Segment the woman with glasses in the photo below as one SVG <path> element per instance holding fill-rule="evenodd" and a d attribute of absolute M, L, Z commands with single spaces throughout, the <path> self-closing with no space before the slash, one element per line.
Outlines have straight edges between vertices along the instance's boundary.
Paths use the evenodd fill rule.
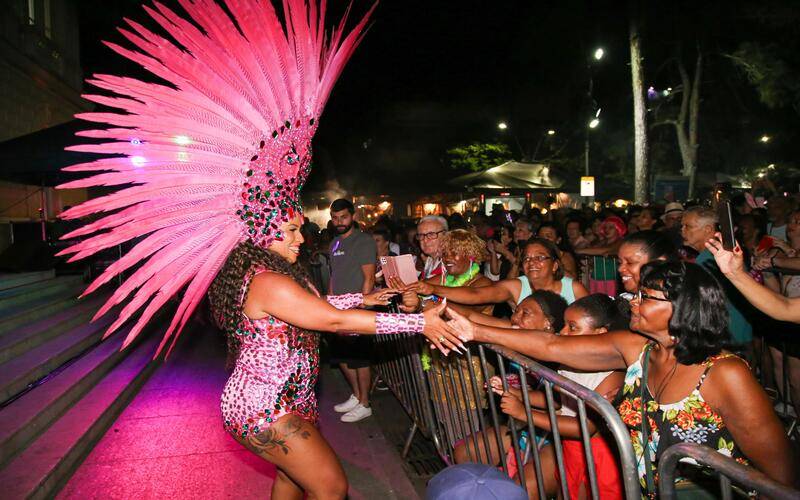
<path fill-rule="evenodd" d="M 626 370 L 623 388 L 617 396 L 616 405 L 623 420 L 630 428 L 643 495 L 656 495 L 655 474 L 657 461 L 671 444 L 692 442 L 708 446 L 742 463 L 751 464 L 771 478 L 787 485 L 796 485 L 795 463 L 788 440 L 767 396 L 742 359 L 728 350 L 731 340 L 723 290 L 715 278 L 699 265 L 679 262 L 651 262 L 643 267 L 639 288 L 632 302 L 631 332 L 620 331 L 598 336 L 557 336 L 543 331 L 522 331 L 475 324 L 454 311 L 448 312 L 464 338 L 504 346 L 540 360 L 558 362 L 579 371 Z M 681 471 L 683 477 L 691 477 L 693 470 Z"/>
<path fill-rule="evenodd" d="M 584 286 L 572 278 L 564 276 L 557 247 L 550 241 L 539 238 L 532 238 L 527 244 L 522 255 L 522 269 L 524 274 L 517 278 L 502 280 L 480 288 L 460 287 L 448 287 L 419 281 L 405 288 L 422 295 L 435 295 L 446 298 L 450 301 L 463 305 L 493 304 L 508 302 L 515 306 L 531 294 L 532 290 L 545 290 L 553 292 L 564 298 L 568 304 L 589 294 Z"/>

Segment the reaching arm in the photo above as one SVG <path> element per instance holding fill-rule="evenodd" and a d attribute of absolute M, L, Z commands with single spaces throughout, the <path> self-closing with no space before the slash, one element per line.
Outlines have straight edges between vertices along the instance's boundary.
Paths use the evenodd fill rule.
<path fill-rule="evenodd" d="M 375 334 L 379 325 L 376 313 L 360 309 L 338 310 L 327 302 L 304 289 L 291 278 L 278 273 L 265 272 L 257 274 L 253 279 L 244 306 L 244 312 L 248 317 L 256 319 L 271 315 L 287 323 L 303 329 L 330 332 L 344 331 L 366 334 Z M 445 353 L 461 343 L 454 329 L 447 326 L 440 316 L 444 305 L 424 313 L 424 326 L 421 333 L 429 339 L 437 349 L 443 348 Z M 411 320 L 419 321 L 420 315 L 385 315 L 381 318 L 394 318 L 401 322 Z"/>
<path fill-rule="evenodd" d="M 705 383 L 701 389 L 701 393 L 710 406 L 719 413 L 731 433 L 736 444 L 753 465 L 772 479 L 790 486 L 797 487 L 800 483 L 796 474 L 795 461 L 791 447 L 780 421 L 773 410 L 771 402 L 744 362 L 735 358 L 728 358 L 717 362 L 711 370 Z"/>
<path fill-rule="evenodd" d="M 512 328 L 510 320 L 506 318 L 498 318 L 481 313 L 469 307 L 450 302 L 447 307 L 463 315 L 471 321 L 475 323 L 503 328 Z"/>
<path fill-rule="evenodd" d="M 637 357 L 646 341 L 644 337 L 625 331 L 607 333 L 602 335 L 582 336 L 560 336 L 541 331 L 500 328 L 476 324 L 451 309 L 447 311 L 455 329 L 459 331 L 462 339 L 500 345 L 539 360 L 559 362 L 575 369 L 590 371 L 619 370 L 624 369 Z"/>
<path fill-rule="evenodd" d="M 732 251 L 723 249 L 721 242 L 717 239 L 713 239 L 706 242 L 706 247 L 714 256 L 720 270 L 752 305 L 772 318 L 784 321 L 800 323 L 800 298 L 791 299 L 783 296 L 754 281 L 744 268 L 743 253 L 738 244 Z"/>
<path fill-rule="evenodd" d="M 417 282 L 407 286 L 412 290 L 421 295 L 429 295 L 433 294 L 461 304 L 472 305 L 501 303 L 510 300 L 516 300 L 519 290 L 520 285 L 518 279 L 500 281 L 484 287 L 449 287 L 423 282 Z M 512 282 L 516 282 L 517 291 L 516 295 L 513 292 L 515 284 Z"/>

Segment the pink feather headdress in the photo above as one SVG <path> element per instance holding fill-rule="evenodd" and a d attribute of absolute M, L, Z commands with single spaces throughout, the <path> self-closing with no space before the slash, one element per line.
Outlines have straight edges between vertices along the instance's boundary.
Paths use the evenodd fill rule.
<path fill-rule="evenodd" d="M 270 0 L 226 0 L 227 12 L 212 0 L 178 0 L 194 22 L 190 22 L 158 2 L 144 10 L 173 38 L 173 42 L 126 18 L 129 28 L 119 30 L 139 51 L 106 42 L 111 49 L 137 63 L 171 85 L 149 83 L 130 78 L 99 74 L 86 81 L 115 95 L 84 95 L 89 100 L 123 111 L 77 114 L 77 118 L 113 126 L 77 134 L 109 142 L 71 146 L 67 150 L 118 155 L 65 168 L 69 171 L 103 172 L 84 179 L 60 185 L 61 189 L 97 186 L 125 186 L 112 194 L 90 200 L 64 212 L 61 217 L 69 220 L 106 212 L 114 212 L 65 235 L 63 239 L 87 237 L 59 254 L 72 254 L 71 262 L 137 238 L 142 238 L 127 254 L 107 268 L 82 294 L 87 295 L 131 267 L 144 262 L 113 294 L 93 318 L 97 319 L 136 291 L 105 335 L 110 335 L 143 306 L 144 310 L 122 345 L 127 346 L 157 311 L 180 290 L 186 289 L 157 353 L 171 340 L 170 349 L 233 248 L 248 238 L 265 247 L 282 236 L 277 228 L 301 209 L 299 193 L 310 171 L 311 143 L 321 113 L 334 84 L 361 39 L 373 7 L 350 33 L 344 34 L 345 17 L 326 39 L 324 31 L 325 1 L 283 0 L 285 30 Z"/>

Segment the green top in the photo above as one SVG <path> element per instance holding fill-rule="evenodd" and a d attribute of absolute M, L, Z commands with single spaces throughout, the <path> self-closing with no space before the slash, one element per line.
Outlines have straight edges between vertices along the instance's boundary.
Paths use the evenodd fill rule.
<path fill-rule="evenodd" d="M 705 248 L 697 257 L 695 263 L 701 266 L 714 275 L 723 287 L 726 298 L 726 306 L 729 316 L 729 330 L 733 340 L 737 343 L 742 344 L 751 342 L 753 338 L 752 327 L 743 312 L 752 311 L 751 307 L 738 290 L 731 286 L 729 281 L 722 274 L 717 266 L 712 254 Z"/>

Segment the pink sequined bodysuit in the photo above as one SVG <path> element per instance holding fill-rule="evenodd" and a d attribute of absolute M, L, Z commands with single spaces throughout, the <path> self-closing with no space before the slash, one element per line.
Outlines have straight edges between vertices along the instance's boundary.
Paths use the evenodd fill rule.
<path fill-rule="evenodd" d="M 226 431 L 245 438 L 249 433 L 259 433 L 283 416 L 290 413 L 295 414 L 314 424 L 318 421 L 318 411 L 314 388 L 318 377 L 319 359 L 319 334 L 295 327 L 271 316 L 259 319 L 249 319 L 243 312 L 235 333 L 240 339 L 240 352 L 233 372 L 226 384 L 221 397 L 221 408 Z M 361 294 L 329 297 L 329 303 L 340 309 L 349 309 L 361 304 Z M 245 277 L 242 289 L 242 302 L 250 280 L 257 274 L 269 270 L 260 268 L 252 271 Z"/>

